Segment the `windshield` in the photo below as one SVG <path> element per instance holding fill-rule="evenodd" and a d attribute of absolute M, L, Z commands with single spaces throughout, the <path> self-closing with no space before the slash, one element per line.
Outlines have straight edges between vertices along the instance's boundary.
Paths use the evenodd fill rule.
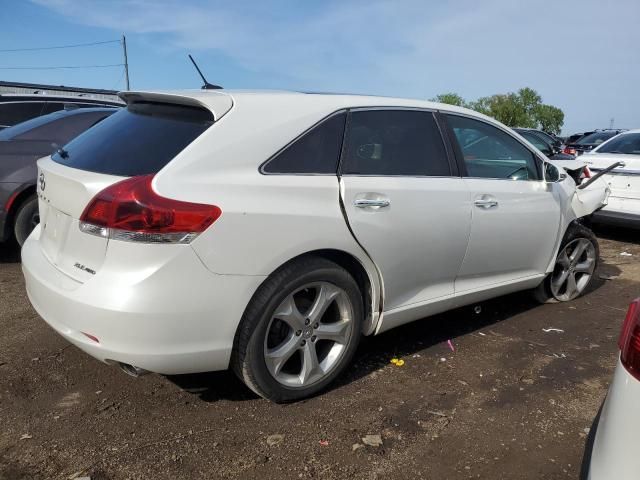
<path fill-rule="evenodd" d="M 10 140 L 31 130 L 46 124 L 66 114 L 64 111 L 59 111 L 53 113 L 37 117 L 18 124 L 0 131 L 0 140 L 3 141 Z"/>
<path fill-rule="evenodd" d="M 619 135 L 602 145 L 597 151 L 599 153 L 610 153 L 633 154 L 640 155 L 640 133 L 628 133 Z"/>
<path fill-rule="evenodd" d="M 57 153 L 51 156 L 55 162 L 79 169 L 99 173 L 122 176 L 132 176 L 156 173 L 166 165 L 179 153 L 209 127 L 214 122 L 212 113 L 202 108 L 183 105 L 146 102 L 137 102 L 127 106 L 74 139 L 64 147 L 64 156 Z"/>
<path fill-rule="evenodd" d="M 575 144 L 584 145 L 598 145 L 615 136 L 619 132 L 611 131 L 605 132 L 595 132 L 580 139 Z"/>

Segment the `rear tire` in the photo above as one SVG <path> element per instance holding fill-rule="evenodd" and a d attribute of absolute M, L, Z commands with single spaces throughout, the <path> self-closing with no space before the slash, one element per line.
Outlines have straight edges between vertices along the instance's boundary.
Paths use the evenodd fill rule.
<path fill-rule="evenodd" d="M 541 303 L 554 303 L 574 300 L 583 294 L 592 281 L 596 270 L 599 258 L 599 246 L 596 236 L 590 229 L 579 223 L 574 223 L 569 228 L 560 246 L 554 269 L 533 292 L 534 298 Z"/>
<path fill-rule="evenodd" d="M 246 308 L 236 335 L 231 363 L 233 370 L 248 387 L 262 397 L 278 403 L 296 401 L 316 394 L 338 377 L 352 359 L 360 340 L 363 321 L 363 299 L 357 283 L 345 269 L 333 262 L 320 257 L 309 257 L 293 261 L 273 273 L 260 287 Z"/>
<path fill-rule="evenodd" d="M 39 218 L 38 199 L 34 194 L 26 200 L 17 210 L 14 225 L 14 234 L 18 244 L 22 247 L 28 236 L 39 223 Z"/>

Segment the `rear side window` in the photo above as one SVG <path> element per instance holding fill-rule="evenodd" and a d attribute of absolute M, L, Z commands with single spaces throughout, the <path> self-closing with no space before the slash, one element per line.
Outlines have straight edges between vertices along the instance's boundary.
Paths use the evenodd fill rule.
<path fill-rule="evenodd" d="M 265 164 L 262 169 L 263 173 L 280 174 L 336 174 L 343 136 L 346 113 L 338 113 L 328 118 L 308 131 Z"/>
<path fill-rule="evenodd" d="M 433 114 L 429 112 L 402 110 L 375 110 L 371 111 L 357 111 L 352 114 L 342 167 L 342 174 L 383 176 L 387 175 L 406 176 L 450 176 L 451 172 L 442 138 Z"/>
<path fill-rule="evenodd" d="M 52 156 L 54 161 L 78 169 L 100 173 L 121 176 L 135 176 L 156 173 L 166 165 L 181 151 L 213 124 L 213 115 L 205 109 L 182 105 L 141 102 L 131 104 L 107 118 L 73 140 L 65 146 L 66 155 L 62 156 L 57 153 Z"/>

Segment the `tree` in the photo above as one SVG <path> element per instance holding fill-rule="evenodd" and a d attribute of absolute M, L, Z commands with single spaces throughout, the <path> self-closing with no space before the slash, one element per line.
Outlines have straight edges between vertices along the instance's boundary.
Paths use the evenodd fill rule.
<path fill-rule="evenodd" d="M 556 134 L 560 134 L 562 126 L 564 122 L 564 114 L 562 110 L 550 105 L 542 104 L 537 106 L 535 113 L 535 117 L 542 130 Z"/>
<path fill-rule="evenodd" d="M 564 114 L 559 108 L 549 105 L 543 104 L 541 96 L 534 90 L 528 87 L 524 87 L 515 92 L 511 92 L 504 94 L 498 94 L 487 97 L 483 97 L 471 102 L 467 102 L 459 95 L 455 93 L 447 93 L 436 96 L 433 101 L 466 107 L 492 117 L 510 127 L 538 128 L 553 133 L 560 133 L 564 120 Z"/>
<path fill-rule="evenodd" d="M 452 105 L 464 107 L 466 103 L 463 98 L 459 95 L 455 93 L 443 93 L 445 94 L 440 94 L 430 100 L 432 101 Z"/>

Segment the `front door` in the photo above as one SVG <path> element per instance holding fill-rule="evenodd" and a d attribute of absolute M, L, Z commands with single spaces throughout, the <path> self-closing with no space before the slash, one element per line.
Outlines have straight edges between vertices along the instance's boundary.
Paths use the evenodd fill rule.
<path fill-rule="evenodd" d="M 488 122 L 457 115 L 446 115 L 451 130 L 465 183 L 472 198 L 472 225 L 468 249 L 455 283 L 456 294 L 478 290 L 498 288 L 502 285 L 518 283 L 532 277 L 543 275 L 553 255 L 559 232 L 561 213 L 559 196 L 542 178 L 541 163 L 535 154 L 513 136 Z"/>

